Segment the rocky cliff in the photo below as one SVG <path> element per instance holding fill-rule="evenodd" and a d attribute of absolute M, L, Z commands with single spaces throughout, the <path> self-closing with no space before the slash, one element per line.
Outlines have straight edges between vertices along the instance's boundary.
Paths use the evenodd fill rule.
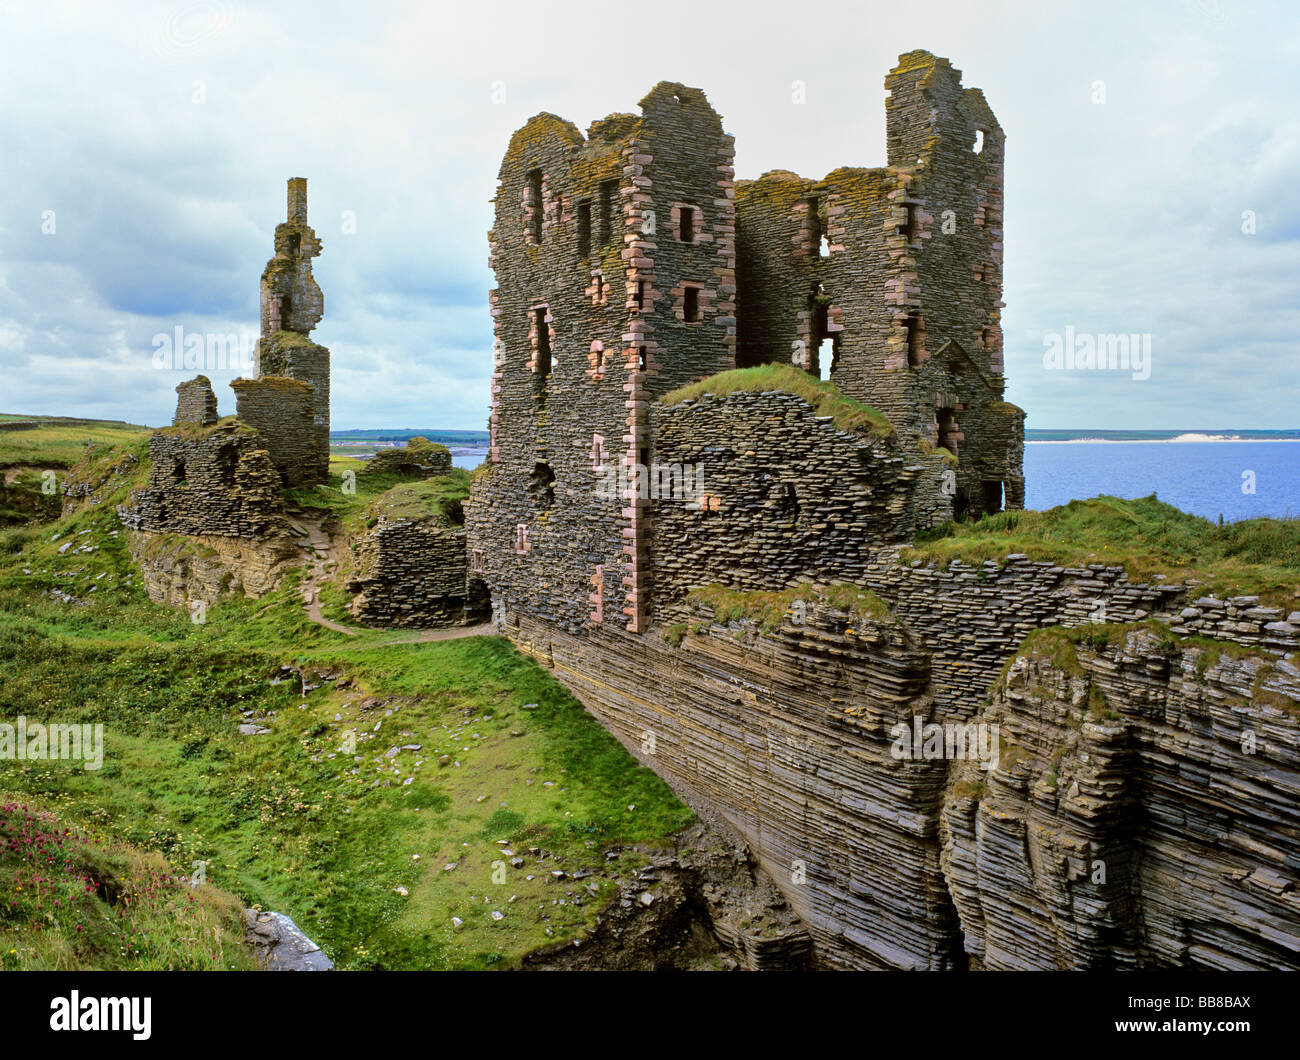
<path fill-rule="evenodd" d="M 1185 641 L 1155 628 L 1117 628 L 1047 633 L 1032 640 L 1010 665 L 980 721 L 1000 727 L 1002 752 L 998 769 L 984 772 L 965 763 L 954 772 L 941 818 L 944 874 L 961 920 L 965 951 L 975 966 L 1004 969 L 1186 966 L 1234 970 L 1300 967 L 1300 743 L 1300 670 L 1291 662 L 1211 643 Z"/>
<path fill-rule="evenodd" d="M 1177 966 L 1232 968 L 1300 967 L 1300 906 L 1295 889 L 1300 847 L 1300 671 L 1284 650 L 1183 636 L 1154 621 L 1044 629 L 1016 651 L 1014 639 L 1001 642 L 1005 669 L 977 702 L 960 691 L 982 670 L 955 671 L 895 609 L 855 586 L 821 587 L 766 594 L 696 593 L 685 621 L 639 636 L 600 630 L 579 638 L 520 615 L 507 615 L 506 631 L 520 648 L 542 661 L 637 755 L 697 808 L 721 815 L 747 842 L 813 936 L 816 962 L 825 967 L 922 969 Z M 999 612 L 995 597 L 971 609 L 989 608 L 993 625 L 1016 618 Z"/>

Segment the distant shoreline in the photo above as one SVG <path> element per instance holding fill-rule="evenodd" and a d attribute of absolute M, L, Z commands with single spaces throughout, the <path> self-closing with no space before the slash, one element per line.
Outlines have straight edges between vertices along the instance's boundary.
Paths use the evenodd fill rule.
<path fill-rule="evenodd" d="M 1185 434 L 1170 438 L 1121 438 L 1087 437 L 1064 439 L 1025 439 L 1026 445 L 1062 445 L 1102 443 L 1109 444 L 1170 444 L 1241 443 L 1253 443 L 1300 442 L 1300 437 L 1245 437 L 1224 435 Z"/>

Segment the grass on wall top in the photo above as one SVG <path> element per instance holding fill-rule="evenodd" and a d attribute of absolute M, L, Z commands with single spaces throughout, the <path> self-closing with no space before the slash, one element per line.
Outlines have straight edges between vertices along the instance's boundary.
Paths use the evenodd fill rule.
<path fill-rule="evenodd" d="M 675 390 L 659 398 L 662 404 L 676 404 L 710 394 L 720 397 L 735 393 L 786 392 L 802 398 L 812 407 L 818 416 L 829 416 L 839 429 L 852 432 L 864 430 L 881 437 L 893 435 L 893 427 L 883 413 L 870 406 L 843 395 L 833 383 L 820 380 L 790 364 L 766 364 L 753 367 L 726 371 Z"/>
<path fill-rule="evenodd" d="M 1008 511 L 970 523 L 952 523 L 918 534 L 914 547 L 903 551 L 903 558 L 946 564 L 955 559 L 970 563 L 1004 559 L 1007 554 L 1024 553 L 1033 561 L 1044 560 L 1067 566 L 1101 563 L 1124 566 L 1132 582 L 1147 582 L 1159 574 L 1170 580 L 1196 579 L 1208 594 L 1220 596 L 1258 595 L 1266 603 L 1290 609 L 1300 608 L 1300 519 L 1254 519 L 1219 525 L 1161 502 L 1155 495 L 1136 499 L 1102 496 L 1041 511 Z"/>

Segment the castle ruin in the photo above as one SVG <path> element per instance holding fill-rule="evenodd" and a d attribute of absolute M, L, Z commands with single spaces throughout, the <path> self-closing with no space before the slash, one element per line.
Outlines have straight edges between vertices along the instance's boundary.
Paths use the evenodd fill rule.
<path fill-rule="evenodd" d="M 307 221 L 307 179 L 294 177 L 288 181 L 288 218 L 275 229 L 274 254 L 262 274 L 260 297 L 261 336 L 256 351 L 256 379 L 236 381 L 237 416 L 259 430 L 269 440 L 272 457 L 289 486 L 327 481 L 329 454 L 329 349 L 312 342 L 308 336 L 323 317 L 324 297 L 312 274 L 311 259 L 319 255 L 323 245 Z"/>
<path fill-rule="evenodd" d="M 944 60 L 916 50 L 887 75 L 887 167 L 837 170 L 818 182 L 781 171 L 734 182 L 732 141 L 701 91 L 663 82 L 642 99 L 640 115 L 612 114 L 582 133 L 555 115 L 537 115 L 514 135 L 501 166 L 490 249 L 496 274 L 490 455 L 465 506 L 470 597 L 491 599 L 496 623 L 516 647 L 545 665 L 627 749 L 705 816 L 733 826 L 806 927 L 821 967 L 909 969 L 1180 966 L 1294 968 L 1300 947 L 1294 902 L 1253 881 L 1264 863 L 1246 840 L 1223 844 L 1224 774 L 1263 784 L 1292 752 L 1286 744 L 1269 761 L 1242 753 L 1234 725 L 1266 725 L 1267 696 L 1221 712 L 1211 733 L 1192 717 L 1249 685 L 1227 662 L 1189 691 L 1172 676 L 1195 671 L 1196 648 L 1174 654 L 1149 632 L 1077 658 L 1114 710 L 1077 720 L 1077 684 L 1040 658 L 1007 665 L 1030 630 L 1154 618 L 1173 632 L 1255 645 L 1262 654 L 1294 651 L 1296 630 L 1254 597 L 1209 600 L 1188 583 L 1131 583 L 1120 566 L 1065 567 L 1015 554 L 979 565 L 901 562 L 897 551 L 925 527 L 1023 505 L 1023 411 L 1004 401 L 1001 318 L 1003 133 L 984 99 Z M 894 733 L 918 725 L 959 728 L 987 718 L 1006 722 L 1010 745 L 999 764 L 899 759 Z M 1267 827 L 1290 782 L 1281 780 L 1265 804 L 1235 796 L 1230 813 L 1245 835 Z M 1202 738 L 1171 768 L 1167 748 L 1195 728 Z M 1149 711 L 1151 674 L 1169 682 L 1163 710 Z M 1083 869 L 1100 857 L 1116 869 L 1104 879 Z"/>
<path fill-rule="evenodd" d="M 1003 134 L 979 90 L 964 89 L 949 62 L 920 51 L 906 54 L 888 78 L 888 167 L 839 170 L 816 182 L 780 170 L 753 181 L 734 181 L 734 143 L 701 90 L 661 82 L 641 102 L 641 115 L 614 114 L 592 124 L 587 135 L 554 114 L 539 114 L 514 135 L 500 169 L 490 253 L 498 284 L 490 296 L 494 327 L 490 469 L 478 485 L 471 523 L 471 569 L 506 611 L 523 611 L 575 633 L 616 621 L 635 634 L 664 619 L 688 588 L 710 573 L 748 588 L 782 586 L 801 576 L 852 577 L 876 546 L 908 540 L 917 528 L 1023 505 L 1022 410 L 1004 401 L 1001 335 Z M 676 389 L 735 368 L 790 364 L 883 414 L 888 425 L 868 434 L 842 431 L 795 398 L 746 393 L 679 404 L 662 401 Z M 637 482 L 699 466 L 705 496 L 652 497 Z M 621 487 L 600 489 L 612 464 Z"/>
<path fill-rule="evenodd" d="M 261 335 L 256 351 L 256 378 L 232 381 L 238 409 L 234 420 L 219 421 L 217 401 L 207 376 L 200 375 L 176 386 L 178 400 L 172 426 L 155 432 L 150 440 L 150 481 L 120 514 L 128 528 L 150 532 L 256 538 L 274 534 L 284 521 L 279 489 L 327 481 L 329 454 L 329 349 L 311 342 L 309 334 L 323 315 L 323 296 L 311 273 L 311 259 L 320 253 L 321 243 L 307 222 L 306 178 L 288 180 L 288 220 L 275 228 L 275 252 L 261 279 Z"/>

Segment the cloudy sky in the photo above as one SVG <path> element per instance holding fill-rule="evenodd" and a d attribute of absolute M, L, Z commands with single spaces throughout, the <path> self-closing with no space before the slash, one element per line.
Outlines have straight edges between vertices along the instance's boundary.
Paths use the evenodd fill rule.
<path fill-rule="evenodd" d="M 325 245 L 315 269 L 327 310 L 314 338 L 332 348 L 334 426 L 484 428 L 490 363 L 487 244 L 497 167 L 512 130 L 543 109 L 586 125 L 613 110 L 629 110 L 659 79 L 703 87 L 736 140 L 739 178 L 782 167 L 817 177 L 840 165 L 884 165 L 884 76 L 901 52 L 921 47 L 950 58 L 968 85 L 981 87 L 1007 133 L 1004 322 L 1009 398 L 1029 410 L 1029 427 L 1298 427 L 1300 383 L 1300 23 L 1293 5 L 1200 0 L 1079 4 L 849 2 L 648 3 L 311 3 L 190 0 L 158 4 L 0 0 L 0 411 L 118 418 L 155 425 L 170 421 L 179 374 L 152 368 L 156 334 L 256 331 L 258 284 L 291 175 L 309 177 L 311 219 Z M 1151 374 L 1044 369 L 1045 336 L 1149 333 Z M 232 373 L 211 372 L 223 413 L 233 412 Z M 806 103 L 792 103 L 793 81 L 806 82 Z"/>

